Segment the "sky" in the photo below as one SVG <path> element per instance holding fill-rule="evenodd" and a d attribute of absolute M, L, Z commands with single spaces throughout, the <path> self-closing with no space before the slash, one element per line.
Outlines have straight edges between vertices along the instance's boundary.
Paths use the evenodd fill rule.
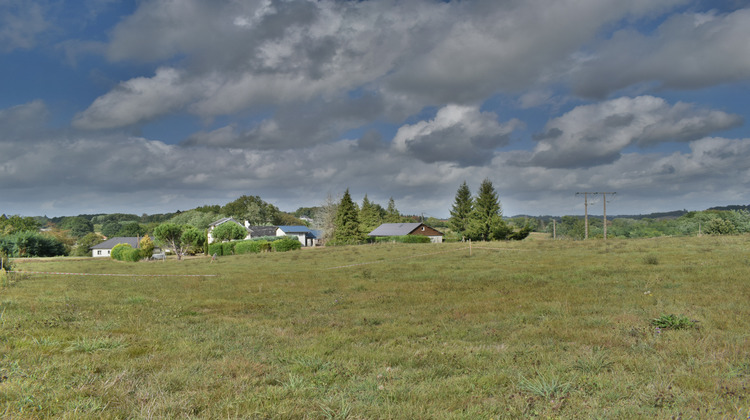
<path fill-rule="evenodd" d="M 401 213 L 447 218 L 458 188 L 465 181 L 474 193 L 485 178 L 490 180 L 498 192 L 504 215 L 583 215 L 584 198 L 576 192 L 607 192 L 607 214 L 635 214 L 750 203 L 750 4 L 744 0 L 369 0 L 0 0 L 0 213 L 48 217 L 100 213 L 162 214 L 209 204 L 225 204 L 243 195 L 256 195 L 285 211 L 319 205 L 348 191 L 360 204 L 364 196 L 385 207 L 392 196 Z M 589 214 L 602 214 L 602 194 L 589 196 Z"/>

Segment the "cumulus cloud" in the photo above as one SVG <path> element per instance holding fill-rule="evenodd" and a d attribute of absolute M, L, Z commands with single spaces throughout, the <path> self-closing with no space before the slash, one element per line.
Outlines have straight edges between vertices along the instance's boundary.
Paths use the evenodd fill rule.
<path fill-rule="evenodd" d="M 740 116 L 726 113 L 722 111 L 698 108 L 693 104 L 679 103 L 671 105 L 663 99 L 651 96 L 642 96 L 633 98 L 625 97 L 599 103 L 577 107 L 565 114 L 548 122 L 545 127 L 545 131 L 535 136 L 537 143 L 528 161 L 530 165 L 549 167 L 587 167 L 610 163 L 618 159 L 625 148 L 633 145 L 644 147 L 665 142 L 688 141 L 695 140 L 715 132 L 740 125 L 743 121 Z"/>
<path fill-rule="evenodd" d="M 731 13 L 721 14 L 715 12 L 701 13 L 687 13 L 674 16 L 662 23 L 653 34 L 645 34 L 633 28 L 628 28 L 617 32 L 609 39 L 600 43 L 590 54 L 583 56 L 576 71 L 572 73 L 573 90 L 578 94 L 591 97 L 602 97 L 614 91 L 638 83 L 655 82 L 666 88 L 692 89 L 736 81 L 750 79 L 750 22 L 750 9 L 741 9 Z"/>
<path fill-rule="evenodd" d="M 551 3 L 482 1 L 437 3 L 429 0 L 364 2 L 312 1 L 304 0 L 285 2 L 254 1 L 242 2 L 212 2 L 188 0 L 179 2 L 165 1 L 143 2 L 133 14 L 114 27 L 106 55 L 113 60 L 142 60 L 164 64 L 179 56 L 180 66 L 171 65 L 180 78 L 157 77 L 127 81 L 112 92 L 97 99 L 76 123 L 89 127 L 110 127 L 148 120 L 173 111 L 178 104 L 168 99 L 143 107 L 144 94 L 121 94 L 133 85 L 147 85 L 158 91 L 188 91 L 177 103 L 202 118 L 233 114 L 252 108 L 284 105 L 340 95 L 353 90 L 364 90 L 381 96 L 385 107 L 369 117 L 371 121 L 383 116 L 400 121 L 428 106 L 441 106 L 447 103 L 474 104 L 497 92 L 521 90 L 532 84 L 554 81 L 570 56 L 597 34 L 602 27 L 627 17 L 637 17 L 657 13 L 684 0 L 622 2 L 614 0 L 563 0 Z M 541 99 L 525 97 L 524 103 L 530 106 Z"/>
<path fill-rule="evenodd" d="M 480 112 L 479 107 L 473 106 L 447 105 L 439 110 L 434 119 L 403 126 L 397 132 L 392 142 L 392 148 L 396 151 L 407 154 L 426 163 L 443 162 L 450 162 L 465 166 L 474 166 L 484 164 L 491 160 L 497 148 L 507 145 L 510 140 L 510 133 L 523 124 L 518 120 L 514 119 L 503 124 L 498 123 L 496 114 L 489 112 Z"/>

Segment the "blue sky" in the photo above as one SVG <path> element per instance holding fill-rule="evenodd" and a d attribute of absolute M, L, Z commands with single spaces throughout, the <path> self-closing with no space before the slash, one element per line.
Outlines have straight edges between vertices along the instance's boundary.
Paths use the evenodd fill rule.
<path fill-rule="evenodd" d="M 348 188 L 356 200 L 367 197 L 384 205 L 392 196 L 401 212 L 447 217 L 458 187 L 465 180 L 475 192 L 484 178 L 490 179 L 498 191 L 505 214 L 559 215 L 584 213 L 579 191 L 618 192 L 607 208 L 608 214 L 629 214 L 680 209 L 699 210 L 712 206 L 750 203 L 750 106 L 750 9 L 745 1 L 630 0 L 442 1 L 225 0 L 59 1 L 3 0 L 0 5 L 0 213 L 51 216 L 106 212 L 161 213 L 232 201 L 243 194 L 257 195 L 285 210 L 317 205 Z"/>

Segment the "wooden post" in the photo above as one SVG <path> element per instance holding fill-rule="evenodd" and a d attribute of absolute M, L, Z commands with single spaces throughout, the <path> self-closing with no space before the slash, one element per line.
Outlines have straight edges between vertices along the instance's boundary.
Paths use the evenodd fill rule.
<path fill-rule="evenodd" d="M 556 239 L 556 219 L 553 218 L 553 239 Z"/>
<path fill-rule="evenodd" d="M 470 253 L 470 257 L 472 254 L 472 242 L 470 238 L 469 241 L 469 245 Z"/>

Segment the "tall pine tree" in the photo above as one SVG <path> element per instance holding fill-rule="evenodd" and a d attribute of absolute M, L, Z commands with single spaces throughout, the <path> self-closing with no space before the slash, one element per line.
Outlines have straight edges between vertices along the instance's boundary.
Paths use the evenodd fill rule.
<path fill-rule="evenodd" d="M 360 230 L 360 226 L 357 207 L 352 200 L 348 189 L 347 189 L 338 206 L 335 223 L 334 240 L 340 243 L 356 243 L 361 242 L 364 238 Z"/>
<path fill-rule="evenodd" d="M 473 209 L 473 201 L 470 190 L 465 180 L 457 191 L 454 204 L 450 212 L 451 216 L 450 223 L 451 228 L 458 233 L 462 234 L 467 230 L 471 213 Z"/>
<path fill-rule="evenodd" d="M 467 236 L 473 240 L 482 240 L 505 239 L 512 232 L 502 219 L 502 214 L 497 192 L 489 179 L 485 179 L 480 186 L 477 196 L 474 202 L 474 208 L 471 215 L 467 232 Z"/>
<path fill-rule="evenodd" d="M 389 200 L 388 206 L 386 210 L 386 214 L 383 222 L 390 223 L 398 223 L 402 222 L 402 218 L 397 208 L 396 208 L 394 199 L 391 197 Z"/>
<path fill-rule="evenodd" d="M 382 222 L 379 209 L 377 205 L 369 200 L 366 194 L 359 212 L 360 229 L 365 236 L 379 226 Z"/>

